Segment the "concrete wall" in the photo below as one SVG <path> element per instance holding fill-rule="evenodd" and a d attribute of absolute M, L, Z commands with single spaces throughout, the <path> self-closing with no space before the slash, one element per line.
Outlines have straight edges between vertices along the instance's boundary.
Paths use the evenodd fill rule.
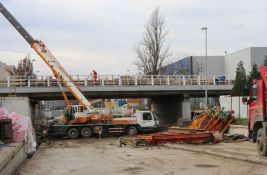
<path fill-rule="evenodd" d="M 226 112 L 227 111 L 233 110 L 234 112 L 234 116 L 237 118 L 248 118 L 247 111 L 247 105 L 244 105 L 242 102 L 242 97 L 238 97 L 224 96 L 220 96 L 219 100 L 220 102 L 220 106 L 225 108 Z"/>
<path fill-rule="evenodd" d="M 225 64 L 224 57 L 225 56 L 208 56 L 207 59 L 207 75 L 214 75 L 218 76 L 225 75 L 224 64 Z M 206 61 L 205 60 L 205 56 L 193 56 L 192 60 L 193 64 L 193 73 L 195 74 L 198 68 L 199 70 L 198 74 L 201 75 L 205 75 L 205 65 Z"/>
<path fill-rule="evenodd" d="M 244 64 L 244 68 L 246 69 L 247 73 L 251 71 L 251 52 L 250 48 L 248 48 L 243 50 L 242 50 L 225 56 L 225 73 L 227 77 L 231 79 L 235 79 L 236 71 L 237 64 L 242 60 Z"/>
<path fill-rule="evenodd" d="M 16 112 L 24 116 L 32 117 L 31 116 L 31 112 L 32 112 L 31 108 L 30 101 L 28 98 L 24 97 L 0 97 L 0 107 L 4 107 L 5 108 L 10 112 Z"/>
<path fill-rule="evenodd" d="M 187 98 L 183 100 L 182 103 L 182 117 L 189 120 L 191 119 L 191 104 L 189 98 Z"/>
<path fill-rule="evenodd" d="M 236 125 L 230 125 L 228 132 L 228 134 L 235 135 L 235 134 L 247 136 L 248 138 L 248 126 Z"/>
<path fill-rule="evenodd" d="M 12 147 L 5 147 L 0 150 L 0 175 L 10 175 L 14 174 L 17 168 L 25 161 L 27 157 L 26 148 L 26 144 L 23 144 L 22 142 L 20 143 L 12 143 L 8 145 Z"/>
<path fill-rule="evenodd" d="M 253 66 L 253 63 L 257 64 L 258 66 L 263 64 L 264 60 L 264 58 L 267 54 L 267 47 L 252 47 L 251 50 L 251 59 L 252 65 L 250 66 Z"/>

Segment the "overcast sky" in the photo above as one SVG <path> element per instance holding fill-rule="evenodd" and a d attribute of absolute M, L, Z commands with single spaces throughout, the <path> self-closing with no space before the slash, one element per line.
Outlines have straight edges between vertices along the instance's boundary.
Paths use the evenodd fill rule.
<path fill-rule="evenodd" d="M 266 22 L 267 16 L 267 0 L 232 0 L 0 0 L 28 31 L 34 38 L 43 40 L 53 53 L 67 70 L 71 74 L 88 74 L 94 69 L 100 74 L 121 74 L 126 73 L 128 68 L 133 73 L 138 72 L 133 62 L 136 58 L 134 50 L 135 45 L 141 40 L 144 30 L 144 26 L 147 22 L 152 11 L 158 6 L 162 14 L 164 14 L 166 21 L 166 26 L 169 32 L 166 44 L 170 46 L 173 54 L 167 62 L 170 63 L 186 56 L 193 55 L 204 55 L 205 39 L 204 32 L 199 29 L 204 26 L 208 28 L 208 55 L 224 55 L 224 52 L 231 53 L 249 47 L 263 47 L 267 46 L 267 26 Z M 27 43 L 15 30 L 1 14 L 0 17 L 0 60 L 8 64 L 15 64 L 26 55 L 30 53 L 35 60 L 34 65 L 35 71 L 41 71 L 37 74 L 50 74 L 49 69 L 32 50 Z"/>

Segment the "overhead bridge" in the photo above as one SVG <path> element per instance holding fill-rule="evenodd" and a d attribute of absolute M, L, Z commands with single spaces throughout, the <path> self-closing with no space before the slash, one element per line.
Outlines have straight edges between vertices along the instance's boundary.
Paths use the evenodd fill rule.
<path fill-rule="evenodd" d="M 94 81 L 90 75 L 74 75 L 73 79 L 79 88 L 80 88 L 87 98 L 150 98 L 172 96 L 178 97 L 185 95 L 193 97 L 204 97 L 206 80 L 204 76 L 174 75 L 108 75 L 99 75 L 95 81 Z M 53 76 L 41 76 L 26 77 L 20 76 L 22 77 L 14 76 L 0 78 L 0 96 L 26 96 L 32 99 L 41 100 L 55 100 L 62 99 L 61 91 L 58 80 Z M 209 76 L 208 75 L 207 82 L 208 96 L 215 96 L 230 94 L 234 81 L 226 79 L 225 77 Z M 71 99 L 71 93 L 67 93 Z M 67 89 L 65 89 L 66 93 Z"/>
<path fill-rule="evenodd" d="M 191 109 L 190 104 L 189 97 L 204 97 L 205 89 L 205 83 L 207 82 L 208 95 L 209 96 L 213 96 L 226 95 L 230 94 L 234 81 L 224 77 L 208 76 L 207 81 L 206 82 L 205 76 L 172 75 L 174 76 L 166 75 L 151 75 L 147 76 L 133 75 L 101 75 L 94 81 L 90 75 L 78 75 L 72 77 L 76 84 L 88 99 L 97 98 L 151 98 L 151 110 L 157 112 L 160 118 L 161 123 L 165 124 L 170 123 L 176 123 L 179 117 L 190 118 Z M 52 76 L 42 76 L 22 77 L 13 76 L 9 77 L 0 78 L 0 96 L 24 96 L 29 97 L 32 101 L 49 100 L 59 100 L 63 99 L 59 83 L 63 86 L 62 82 L 58 82 L 56 78 Z M 73 98 L 71 94 L 67 93 L 69 99 Z M 63 90 L 67 92 L 67 88 Z"/>

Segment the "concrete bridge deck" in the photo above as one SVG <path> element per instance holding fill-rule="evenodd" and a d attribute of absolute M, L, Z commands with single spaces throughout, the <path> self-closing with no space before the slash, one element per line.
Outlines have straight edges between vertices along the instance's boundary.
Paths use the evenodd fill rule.
<path fill-rule="evenodd" d="M 204 96 L 205 86 L 205 76 L 173 75 L 153 75 L 149 76 L 127 75 L 100 75 L 95 82 L 90 75 L 78 75 L 76 76 L 72 76 L 75 82 L 88 98 L 125 98 L 129 97 L 142 98 L 148 98 L 166 96 L 180 96 L 184 94 L 200 97 Z M 15 76 L 13 77 L 4 77 L 0 78 L 0 96 L 8 96 L 12 95 L 21 96 L 26 96 L 33 99 L 40 100 L 49 100 L 62 99 L 61 90 L 58 82 L 55 77 L 51 76 L 19 77 Z M 224 77 L 208 76 L 207 81 L 207 87 L 209 96 L 217 96 L 230 94 L 234 82 L 233 80 L 229 80 Z M 69 90 L 65 89 L 66 93 Z M 71 97 L 71 94 L 67 94 Z"/>

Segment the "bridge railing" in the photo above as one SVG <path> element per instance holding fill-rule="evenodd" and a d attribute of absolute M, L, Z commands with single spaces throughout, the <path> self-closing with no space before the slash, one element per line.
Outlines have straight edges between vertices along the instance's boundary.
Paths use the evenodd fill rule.
<path fill-rule="evenodd" d="M 89 75 L 72 75 L 73 79 L 75 83 L 82 87 L 83 86 L 139 86 L 144 85 L 142 86 L 161 85 L 175 85 L 179 86 L 190 85 L 205 85 L 205 76 L 193 75 L 98 75 L 96 81 Z M 53 76 L 43 76 L 37 75 L 39 76 L 34 76 L 30 77 L 20 76 L 0 77 L 0 88 L 3 87 L 43 87 L 58 86 L 58 80 Z M 234 81 L 228 79 L 224 76 L 207 76 L 207 85 L 233 85 Z M 60 82 L 62 85 L 64 84 Z"/>

